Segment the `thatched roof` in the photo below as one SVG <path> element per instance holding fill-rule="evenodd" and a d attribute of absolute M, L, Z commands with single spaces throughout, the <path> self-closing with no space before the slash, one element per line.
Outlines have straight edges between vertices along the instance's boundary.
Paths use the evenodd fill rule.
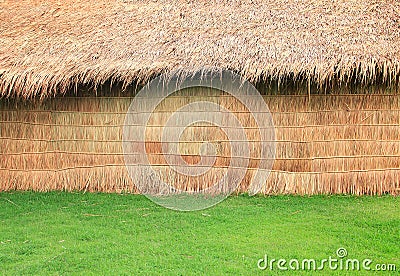
<path fill-rule="evenodd" d="M 231 69 L 254 81 L 260 78 L 304 78 L 321 83 L 328 83 L 334 79 L 344 82 L 355 79 L 361 82 L 382 82 L 397 83 L 400 73 L 400 3 L 395 0 L 378 1 L 374 0 L 242 0 L 235 1 L 181 0 L 116 0 L 112 1 L 100 0 L 26 1 L 0 0 L 0 92 L 1 96 L 42 97 L 54 95 L 80 84 L 100 84 L 108 80 L 118 81 L 127 84 L 136 81 L 144 81 L 162 72 L 180 71 L 191 72 L 206 67 Z"/>

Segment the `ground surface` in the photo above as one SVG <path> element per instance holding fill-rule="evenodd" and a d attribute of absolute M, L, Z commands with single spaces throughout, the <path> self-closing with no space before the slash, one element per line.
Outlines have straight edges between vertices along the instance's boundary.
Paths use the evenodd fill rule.
<path fill-rule="evenodd" d="M 133 195 L 64 193 L 57 192 L 46 193 L 0 193 L 0 274 L 126 274 L 217 275 L 225 274 L 240 275 L 293 274 L 289 271 L 285 272 L 278 271 L 276 264 L 273 271 L 257 269 L 257 263 L 266 253 L 269 259 L 303 259 L 312 258 L 320 261 L 325 258 L 337 258 L 336 251 L 340 246 L 347 250 L 348 256 L 343 258 L 372 259 L 372 268 L 377 264 L 396 264 L 397 272 L 381 272 L 382 275 L 400 274 L 400 197 L 371 197 L 327 196 L 303 197 L 296 196 L 254 197 L 241 196 L 233 197 L 210 209 L 194 212 L 178 212 L 165 209 L 154 204 L 143 196 Z M 354 272 L 327 269 L 327 264 L 325 270 L 316 272 L 321 275 L 329 274 L 340 275 L 354 274 Z M 373 272 L 361 271 L 356 274 L 373 275 Z"/>

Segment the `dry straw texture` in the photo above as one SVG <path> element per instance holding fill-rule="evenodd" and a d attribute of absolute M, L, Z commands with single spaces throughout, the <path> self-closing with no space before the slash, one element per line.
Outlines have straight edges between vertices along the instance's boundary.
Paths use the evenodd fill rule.
<path fill-rule="evenodd" d="M 21 189 L 45 190 L 136 191 L 124 165 L 121 144 L 123 119 L 130 102 L 129 97 L 57 97 L 39 103 L 20 102 L 5 98 L 48 98 L 85 87 L 116 83 L 129 90 L 132 83 L 141 84 L 161 73 L 180 72 L 186 75 L 205 68 L 230 69 L 257 84 L 273 114 L 277 136 L 277 156 L 271 176 L 263 188 L 263 193 L 344 193 L 365 194 L 400 193 L 400 99 L 398 95 L 400 70 L 400 4 L 397 0 L 377 1 L 285 0 L 143 1 L 125 0 L 71 1 L 20 1 L 0 0 L 0 96 L 4 97 L 0 102 L 0 190 Z M 196 164 L 200 141 L 212 139 L 217 148 L 218 160 L 210 175 L 202 179 L 184 179 L 169 170 L 161 154 L 160 127 L 173 110 L 204 95 L 195 95 L 170 98 L 162 104 L 152 118 L 153 126 L 148 129 L 146 146 L 151 161 L 166 179 L 187 190 L 198 190 L 220 178 L 226 168 L 230 153 L 226 137 L 212 126 L 189 127 L 183 138 L 191 142 L 180 145 L 185 161 Z M 258 164 L 257 145 L 259 139 L 247 114 L 234 99 L 224 96 L 206 94 L 208 98 L 232 109 L 246 128 L 246 134 L 253 141 L 250 168 L 239 190 L 245 191 Z M 329 94 L 317 96 L 318 92 Z M 348 95 L 358 93 L 369 95 Z"/>
<path fill-rule="evenodd" d="M 353 95 L 331 95 L 263 96 L 272 113 L 276 129 L 277 147 L 276 160 L 270 177 L 261 191 L 266 194 L 287 193 L 308 194 L 331 193 L 366 194 L 400 193 L 400 96 L 385 94 Z M 0 168 L 1 190 L 20 189 L 29 189 L 45 191 L 54 189 L 117 192 L 122 191 L 137 192 L 125 169 L 121 142 L 124 117 L 130 103 L 131 97 L 59 97 L 36 104 L 16 103 L 3 104 L 0 113 Z M 181 138 L 180 151 L 188 163 L 199 162 L 199 147 L 203 141 L 209 141 L 216 146 L 217 160 L 210 173 L 201 178 L 179 176 L 170 169 L 161 153 L 161 127 L 174 110 L 185 104 L 201 99 L 216 102 L 230 109 L 242 122 L 251 145 L 252 158 L 248 172 L 238 191 L 246 191 L 259 160 L 258 144 L 259 138 L 254 130 L 254 121 L 249 120 L 249 114 L 230 96 L 203 91 L 203 95 L 180 94 L 169 97 L 160 104 L 149 122 L 146 138 L 146 148 L 150 161 L 166 181 L 177 187 L 188 190 L 199 190 L 221 178 L 229 162 L 230 151 L 229 142 L 223 132 L 210 125 L 197 125 L 186 130 Z M 150 175 L 136 177 L 148 177 L 149 183 L 153 183 Z"/>
<path fill-rule="evenodd" d="M 111 80 L 129 84 L 133 81 L 144 81 L 161 72 L 181 71 L 190 72 L 206 67 L 234 70 L 250 80 L 265 78 L 300 78 L 323 84 L 333 81 L 346 82 L 356 80 L 362 83 L 381 82 L 398 83 L 400 68 L 400 3 L 395 0 L 378 1 L 372 0 L 309 0 L 305 1 L 289 0 L 234 0 L 158 1 L 118 0 L 76 1 L 0 0 L 0 96 L 17 96 L 25 98 L 50 96 L 64 92 L 78 84 L 99 84 Z"/>

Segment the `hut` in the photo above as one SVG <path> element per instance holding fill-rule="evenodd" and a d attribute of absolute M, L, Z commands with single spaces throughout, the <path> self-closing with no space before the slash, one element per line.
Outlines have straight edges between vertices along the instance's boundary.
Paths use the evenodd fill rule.
<path fill-rule="evenodd" d="M 400 97 L 399 93 L 400 61 L 400 4 L 396 1 L 344 1 L 246 0 L 224 1 L 143 0 L 89 1 L 74 0 L 56 1 L 15 1 L 3 0 L 0 6 L 0 191 L 17 190 L 69 190 L 113 192 L 138 192 L 126 171 L 121 143 L 124 118 L 133 97 L 144 84 L 163 73 L 177 72 L 191 74 L 205 68 L 217 68 L 233 71 L 252 83 L 260 91 L 272 114 L 276 133 L 276 158 L 269 177 L 261 191 L 266 194 L 386 194 L 398 194 L 400 190 Z M 234 99 L 209 91 L 183 91 L 165 103 L 167 110 L 195 98 L 211 98 L 234 103 Z M 238 189 L 245 192 L 251 173 Z M 150 139 L 154 151 L 160 145 Z M 189 152 L 186 158 L 197 157 Z M 153 163 L 165 164 L 154 158 Z"/>

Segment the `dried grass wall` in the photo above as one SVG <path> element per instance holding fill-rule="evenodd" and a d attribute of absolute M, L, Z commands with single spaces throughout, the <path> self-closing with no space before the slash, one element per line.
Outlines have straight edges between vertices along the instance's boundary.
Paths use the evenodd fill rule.
<path fill-rule="evenodd" d="M 400 96 L 379 93 L 366 95 L 307 95 L 263 96 L 273 115 L 276 132 L 277 144 L 276 160 L 271 174 L 262 191 L 266 194 L 288 193 L 305 194 L 334 193 L 365 194 L 400 193 Z M 125 169 L 121 143 L 124 118 L 132 97 L 58 97 L 39 103 L 29 103 L 1 101 L 0 118 L 0 191 L 11 190 L 75 190 L 117 192 L 137 192 Z M 249 122 L 247 113 L 239 107 L 232 97 L 211 92 L 187 91 L 183 94 L 170 97 L 160 105 L 153 117 L 153 126 L 147 132 L 149 158 L 158 168 L 166 169 L 165 161 L 160 156 L 159 126 L 172 111 L 186 103 L 201 99 L 211 100 L 230 108 L 242 122 Z M 198 151 L 201 139 L 212 140 L 217 146 L 217 152 L 221 157 L 216 164 L 215 179 L 228 163 L 224 157 L 230 155 L 227 138 L 211 125 L 190 128 L 183 138 L 181 152 L 190 164 L 198 161 Z M 239 190 L 245 192 L 252 176 L 253 168 L 258 167 L 256 155 Z M 190 183 L 174 177 L 175 185 L 187 185 L 187 189 L 200 189 L 207 181 Z M 252 134 L 250 122 L 245 133 L 256 139 L 258 135 Z"/>

